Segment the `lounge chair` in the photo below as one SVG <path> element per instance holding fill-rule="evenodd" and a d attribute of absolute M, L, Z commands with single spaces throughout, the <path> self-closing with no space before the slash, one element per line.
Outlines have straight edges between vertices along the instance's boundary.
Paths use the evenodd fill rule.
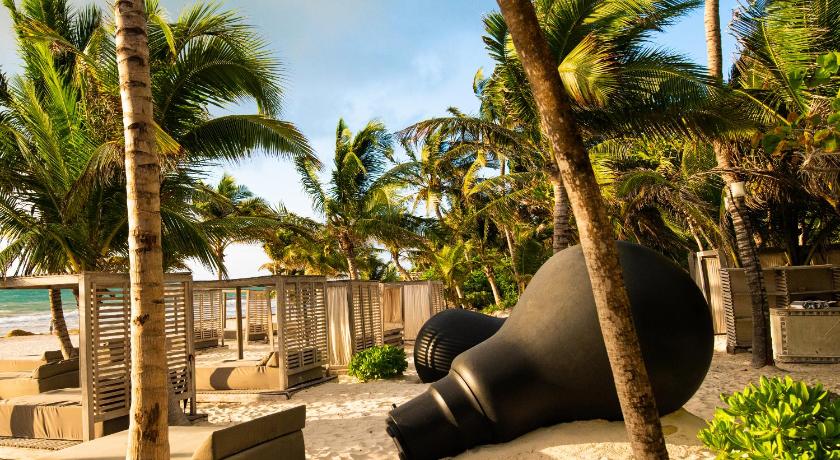
<path fill-rule="evenodd" d="M 0 436 L 8 437 L 73 440 L 83 440 L 83 412 L 81 402 L 81 390 L 77 388 L 54 390 L 34 395 L 21 396 L 0 401 Z M 99 436 L 117 432 L 127 427 L 127 416 L 95 424 L 94 432 Z"/>
<path fill-rule="evenodd" d="M 196 374 L 195 378 L 197 391 L 228 390 L 258 390 L 281 389 L 279 365 L 275 352 L 271 352 L 266 357 L 259 361 L 255 360 L 242 360 L 228 361 L 216 366 L 208 367 L 196 367 Z"/>
<path fill-rule="evenodd" d="M 79 386 L 79 361 L 77 357 L 73 359 L 50 362 L 43 362 L 32 370 L 12 371 L 0 372 L 0 399 L 5 400 L 21 396 L 34 395 L 48 391 Z M 24 368 L 23 363 L 16 363 L 17 367 Z"/>
<path fill-rule="evenodd" d="M 0 360 L 0 373 L 7 372 L 18 372 L 31 371 L 40 366 L 48 363 L 62 360 L 63 356 L 61 352 L 57 350 L 46 351 L 37 359 L 24 359 Z M 78 355 L 78 349 L 76 349 L 77 353 Z"/>
<path fill-rule="evenodd" d="M 235 425 L 221 426 L 189 426 L 169 427 L 170 459 L 217 460 L 261 460 L 265 459 L 300 460 L 305 458 L 304 440 L 302 430 L 305 424 L 305 407 L 304 405 Z M 123 460 L 125 456 L 128 432 L 124 431 L 46 455 L 43 459 L 114 460 Z"/>

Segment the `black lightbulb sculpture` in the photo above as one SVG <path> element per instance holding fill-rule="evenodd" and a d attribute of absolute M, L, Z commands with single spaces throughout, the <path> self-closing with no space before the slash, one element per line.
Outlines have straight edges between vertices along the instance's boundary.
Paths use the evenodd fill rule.
<path fill-rule="evenodd" d="M 397 444 L 401 457 L 414 460 L 431 459 L 455 455 L 480 444 L 506 442 L 537 428 L 562 422 L 592 419 L 620 420 L 622 416 L 599 324 L 582 251 L 576 246 L 557 253 L 539 269 L 501 329 L 487 340 L 461 354 L 455 359 L 447 376 L 431 385 L 425 393 L 390 411 L 386 429 Z M 710 365 L 713 351 L 713 332 L 710 312 L 702 294 L 685 271 L 654 251 L 634 244 L 618 242 L 619 254 L 636 328 L 660 413 L 670 413 L 681 407 L 695 392 L 702 382 Z"/>

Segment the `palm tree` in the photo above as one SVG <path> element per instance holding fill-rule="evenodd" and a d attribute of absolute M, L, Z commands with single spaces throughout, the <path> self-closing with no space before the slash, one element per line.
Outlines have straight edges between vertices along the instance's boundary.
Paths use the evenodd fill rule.
<path fill-rule="evenodd" d="M 127 458 L 165 458 L 169 457 L 168 426 L 165 416 L 168 412 L 164 309 L 158 307 L 163 304 L 163 262 L 161 242 L 160 195 L 160 163 L 154 148 L 155 141 L 149 51 L 147 40 L 145 4 L 141 1 L 121 1 L 115 5 L 116 45 L 125 132 L 125 153 L 129 232 L 129 247 L 131 290 L 131 373 L 132 391 Z"/>
<path fill-rule="evenodd" d="M 312 200 L 314 209 L 325 217 L 327 234 L 336 241 L 347 263 L 347 274 L 352 279 L 360 279 L 360 251 L 372 240 L 394 241 L 404 236 L 411 237 L 410 231 L 401 227 L 402 217 L 393 211 L 393 206 L 397 199 L 394 174 L 386 174 L 386 168 L 393 155 L 393 144 L 391 136 L 380 121 L 371 121 L 354 136 L 342 119 L 337 126 L 335 152 L 330 182 L 326 187 L 320 183 L 315 170 L 311 165 L 301 162 L 298 167 L 304 178 L 304 189 Z"/>
<path fill-rule="evenodd" d="M 551 141 L 579 228 L 581 245 L 592 284 L 596 307 L 617 391 L 629 437 L 637 458 L 668 458 L 667 451 L 650 382 L 646 370 L 634 325 L 613 236 L 592 167 L 566 90 L 557 71 L 556 61 L 541 29 L 532 3 L 513 0 L 498 0 L 504 17 L 510 29 L 513 41 L 530 83 L 546 135 Z"/>
<path fill-rule="evenodd" d="M 828 98 L 836 95 L 837 85 L 828 78 L 819 78 L 815 68 L 819 55 L 839 49 L 840 39 L 836 24 L 840 15 L 840 6 L 833 2 L 824 3 L 805 0 L 779 2 L 754 2 L 737 12 L 732 27 L 741 49 L 730 84 L 736 100 L 745 110 L 745 115 L 761 128 L 777 131 L 764 137 L 761 150 L 764 158 L 754 163 L 787 163 L 783 167 L 795 172 L 803 160 L 801 147 L 780 141 L 802 121 L 823 117 Z M 728 208 L 734 225 L 739 258 L 745 269 L 752 297 L 753 313 L 753 367 L 759 367 L 773 363 L 769 339 L 769 310 L 756 248 L 753 217 L 747 207 L 747 197 L 732 191 L 746 189 L 759 196 L 748 198 L 753 202 L 765 200 L 770 194 L 763 192 L 778 187 L 780 180 L 768 186 L 777 177 L 768 167 L 759 168 L 758 175 L 752 174 L 733 160 L 743 160 L 755 153 L 747 141 L 719 144 L 719 167 L 727 184 Z M 797 184 L 810 175 L 806 173 L 793 181 L 789 191 L 802 190 Z M 789 208 L 774 209 L 773 215 L 780 218 Z M 770 171 L 770 181 L 756 177 Z M 787 235 L 800 233 L 798 229 L 783 232 Z M 738 182 L 745 178 L 750 180 L 746 187 Z M 792 262 L 800 258 L 792 253 Z"/>
<path fill-rule="evenodd" d="M 232 220 L 242 217 L 246 218 L 263 216 L 267 217 L 269 209 L 268 205 L 262 198 L 256 197 L 245 185 L 237 184 L 233 177 L 225 173 L 215 187 L 211 188 L 205 186 L 203 195 L 196 205 L 204 222 L 212 224 L 222 223 L 229 226 Z M 235 242 L 252 241 L 255 237 L 254 219 L 241 219 L 245 225 L 237 235 L 229 234 L 223 234 L 212 242 L 213 250 L 219 263 L 218 279 L 223 279 L 225 271 L 224 262 L 224 251 L 231 244 Z"/>

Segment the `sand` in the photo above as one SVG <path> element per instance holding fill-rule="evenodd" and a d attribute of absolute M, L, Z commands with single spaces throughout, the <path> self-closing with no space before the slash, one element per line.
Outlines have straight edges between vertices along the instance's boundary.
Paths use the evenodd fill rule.
<path fill-rule="evenodd" d="M 308 457 L 315 459 L 396 459 L 396 450 L 384 430 L 385 416 L 393 404 L 400 404 L 423 392 L 428 385 L 420 383 L 411 365 L 405 376 L 394 380 L 361 383 L 342 375 L 338 380 L 297 393 L 289 402 L 281 397 L 256 397 L 252 395 L 199 396 L 199 411 L 208 414 L 210 423 L 226 423 L 243 421 L 300 404 L 307 405 L 307 425 L 304 431 Z M 739 390 L 760 376 L 789 375 L 796 379 L 822 383 L 832 391 L 840 392 L 840 365 L 784 365 L 756 370 L 751 368 L 749 354 L 728 355 L 723 350 L 723 338 L 719 336 L 712 366 L 702 386 L 682 411 L 666 416 L 663 421 L 670 453 L 674 459 L 710 459 L 715 457 L 700 446 L 695 434 L 720 404 L 719 393 Z M 621 422 L 587 421 L 558 425 L 534 431 L 506 444 L 478 448 L 461 455 L 458 459 L 630 459 L 631 455 Z M 23 356 L 37 357 L 43 350 L 56 348 L 56 338 L 47 336 L 0 338 L 0 358 Z M 235 351 L 216 349 L 198 352 L 198 364 L 217 362 L 235 358 Z M 42 455 L 45 451 L 0 448 L 0 458 L 31 458 Z M 267 345 L 251 344 L 246 349 L 246 358 L 259 358 L 267 351 Z"/>

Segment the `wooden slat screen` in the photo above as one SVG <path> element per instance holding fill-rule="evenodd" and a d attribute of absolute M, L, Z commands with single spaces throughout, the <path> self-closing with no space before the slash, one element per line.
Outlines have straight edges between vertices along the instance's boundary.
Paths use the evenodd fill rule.
<path fill-rule="evenodd" d="M 223 299 L 221 290 L 195 290 L 193 293 L 194 317 L 194 338 L 195 342 L 219 341 L 223 333 L 222 325 Z"/>
<path fill-rule="evenodd" d="M 86 357 L 91 372 L 92 384 L 89 404 L 92 409 L 94 422 L 105 421 L 128 414 L 130 402 L 130 296 L 128 283 L 117 285 L 97 284 L 95 280 L 90 284 L 90 299 L 87 317 L 90 322 L 88 329 L 89 333 L 89 344 L 86 348 Z"/>
<path fill-rule="evenodd" d="M 94 422 L 110 420 L 128 414 L 130 403 L 130 288 L 127 282 L 119 284 L 96 282 L 96 277 L 92 276 L 89 307 L 87 314 L 88 345 L 84 349 L 92 382 L 88 403 L 92 408 Z M 195 394 L 192 371 L 193 359 L 192 341 L 194 332 L 192 325 L 192 309 L 188 307 L 188 282 L 164 282 L 166 353 L 171 383 L 178 400 L 192 399 Z"/>
<path fill-rule="evenodd" d="M 269 331 L 270 311 L 270 302 L 266 290 L 259 289 L 248 289 L 246 292 L 246 305 L 247 329 L 249 338 L 254 335 L 267 335 Z"/>
<path fill-rule="evenodd" d="M 432 316 L 448 308 L 447 307 L 444 296 L 444 287 L 442 282 L 438 281 L 430 281 L 430 293 L 431 297 L 430 302 L 431 302 L 430 309 Z"/>
<path fill-rule="evenodd" d="M 353 351 L 358 352 L 371 347 L 383 344 L 383 332 L 381 302 L 381 290 L 378 282 L 357 282 L 350 282 L 350 289 L 352 316 Z"/>
<path fill-rule="evenodd" d="M 310 280 L 294 278 L 284 280 L 282 293 L 285 316 L 285 321 L 282 327 L 287 358 L 286 367 L 289 375 L 326 365 L 328 360 L 327 343 L 326 292 L 325 280 Z"/>
<path fill-rule="evenodd" d="M 181 282 L 166 282 L 164 286 L 164 300 L 166 316 L 166 327 L 165 325 L 167 363 L 169 371 L 170 384 L 178 401 L 194 397 L 194 386 L 192 380 L 192 362 L 191 335 L 189 327 L 187 295 L 188 289 L 187 283 Z"/>

